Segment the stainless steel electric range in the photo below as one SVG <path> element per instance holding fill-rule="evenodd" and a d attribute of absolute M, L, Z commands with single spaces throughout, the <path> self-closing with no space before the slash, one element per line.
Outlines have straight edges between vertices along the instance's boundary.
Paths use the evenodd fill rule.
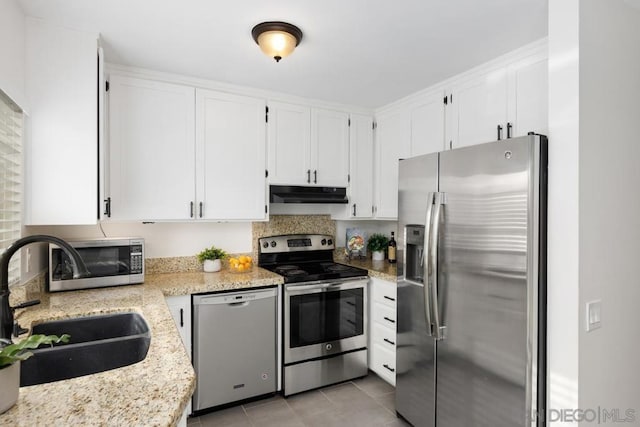
<path fill-rule="evenodd" d="M 259 238 L 259 266 L 284 276 L 283 309 L 283 392 L 285 396 L 367 375 L 367 270 L 333 262 L 334 236 L 311 234 L 307 235 L 285 235 Z"/>

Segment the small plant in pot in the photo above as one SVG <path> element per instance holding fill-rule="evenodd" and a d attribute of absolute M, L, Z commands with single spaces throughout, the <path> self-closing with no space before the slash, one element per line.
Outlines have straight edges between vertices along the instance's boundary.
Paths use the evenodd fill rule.
<path fill-rule="evenodd" d="M 384 252 L 387 248 L 389 241 L 387 237 L 383 234 L 377 233 L 373 233 L 369 238 L 367 244 L 367 249 L 372 252 L 372 260 L 376 261 L 380 261 L 384 260 L 385 256 L 385 252 Z"/>
<path fill-rule="evenodd" d="M 11 408 L 17 401 L 19 395 L 20 377 L 20 361 L 28 359 L 34 354 L 27 350 L 37 348 L 41 345 L 48 344 L 50 345 L 62 342 L 68 343 L 70 336 L 65 334 L 59 337 L 55 335 L 33 335 L 17 343 L 12 344 L 6 340 L 0 340 L 0 414 Z"/>
<path fill-rule="evenodd" d="M 203 268 L 205 272 L 215 272 L 220 271 L 221 267 L 221 259 L 227 256 L 227 254 L 224 250 L 211 246 L 210 248 L 206 248 L 197 255 L 198 260 L 203 264 Z"/>

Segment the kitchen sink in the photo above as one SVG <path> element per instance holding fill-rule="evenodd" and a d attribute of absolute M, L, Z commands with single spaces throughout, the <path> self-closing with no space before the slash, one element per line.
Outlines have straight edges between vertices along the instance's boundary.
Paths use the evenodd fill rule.
<path fill-rule="evenodd" d="M 150 342 L 150 330 L 144 318 L 138 313 L 128 312 L 75 318 L 38 324 L 32 328 L 32 334 L 59 335 L 70 334 L 69 343 L 62 343 L 33 350 L 34 356 L 21 363 L 20 386 L 26 386 L 45 383 L 87 375 L 114 369 L 133 364 L 146 358 Z"/>

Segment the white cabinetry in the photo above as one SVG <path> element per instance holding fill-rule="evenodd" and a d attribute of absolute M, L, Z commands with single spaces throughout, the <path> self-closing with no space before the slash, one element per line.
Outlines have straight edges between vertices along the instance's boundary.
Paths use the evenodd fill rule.
<path fill-rule="evenodd" d="M 392 219 L 397 217 L 398 168 L 399 159 L 409 157 L 410 131 L 410 119 L 405 109 L 378 116 L 375 143 L 375 159 L 374 212 L 376 218 Z"/>
<path fill-rule="evenodd" d="M 452 148 L 460 147 L 523 135 L 529 132 L 547 133 L 547 92 L 547 53 L 538 53 L 505 66 L 471 76 L 463 81 L 453 84 L 448 98 L 447 115 L 447 140 Z"/>
<path fill-rule="evenodd" d="M 508 104 L 507 99 L 507 71 L 505 67 L 491 72 L 475 76 L 454 86 L 449 97 L 449 106 L 451 114 L 451 121 L 448 128 L 449 137 L 452 147 L 462 147 L 496 140 L 506 136 Z"/>
<path fill-rule="evenodd" d="M 269 180 L 270 184 L 295 185 L 338 186 L 346 187 L 348 183 L 349 165 L 349 144 L 348 113 L 313 108 L 278 102 L 269 102 L 268 125 L 268 149 Z"/>
<path fill-rule="evenodd" d="M 312 109 L 311 124 L 311 153 L 310 164 L 312 184 L 333 187 L 344 187 L 348 186 L 349 164 L 349 114 L 342 112 L 319 109 Z"/>
<path fill-rule="evenodd" d="M 118 220 L 257 220 L 265 218 L 265 102 L 260 99 L 198 89 L 192 87 L 117 75 L 110 77 L 110 169 L 109 190 L 111 219 Z"/>
<path fill-rule="evenodd" d="M 410 157 L 442 151 L 445 147 L 445 116 L 444 91 L 436 91 L 436 92 L 420 96 L 420 98 L 413 104 L 409 107 L 410 121 Z"/>
<path fill-rule="evenodd" d="M 98 219 L 98 134 L 101 129 L 98 105 L 101 69 L 97 34 L 87 33 L 56 27 L 37 19 L 26 18 L 26 37 L 25 86 L 29 109 L 25 142 L 26 174 L 25 202 L 26 206 L 25 224 L 29 225 L 48 224 L 96 224 Z"/>
<path fill-rule="evenodd" d="M 307 185 L 307 171 L 311 169 L 308 164 L 311 136 L 310 111 L 308 107 L 277 102 L 269 102 L 268 125 L 268 159 L 269 181 L 272 184 L 299 185 Z"/>
<path fill-rule="evenodd" d="M 373 214 L 373 164 L 374 160 L 373 133 L 373 120 L 371 116 L 352 114 L 350 117 L 350 175 L 349 196 L 350 204 L 348 207 L 348 217 L 353 218 L 370 218 Z"/>
<path fill-rule="evenodd" d="M 111 218 L 117 220 L 186 220 L 191 218 L 194 200 L 195 120 L 195 89 L 191 87 L 111 74 L 110 79 L 109 101 L 110 165 L 108 192 L 110 199 Z"/>
<path fill-rule="evenodd" d="M 198 200 L 198 218 L 209 219 L 239 220 L 264 219 L 266 215 L 265 190 L 266 147 L 265 112 L 265 101 L 260 99 L 205 90 L 196 89 L 196 200 Z"/>
<path fill-rule="evenodd" d="M 183 295 L 181 296 L 172 296 L 166 297 L 166 302 L 168 306 L 179 333 L 180 337 L 190 359 L 192 358 L 192 353 L 191 330 L 192 326 L 191 313 L 191 295 Z"/>
<path fill-rule="evenodd" d="M 182 295 L 180 296 L 172 296 L 166 297 L 166 302 L 172 317 L 175 323 L 181 339 L 190 360 L 192 360 L 192 314 L 191 295 Z M 192 410 L 192 405 L 190 400 L 178 424 L 180 426 L 186 426 L 187 416 L 191 414 Z"/>
<path fill-rule="evenodd" d="M 395 385 L 396 369 L 396 308 L 397 288 L 395 283 L 371 277 L 369 287 L 369 368 L 390 384 Z"/>

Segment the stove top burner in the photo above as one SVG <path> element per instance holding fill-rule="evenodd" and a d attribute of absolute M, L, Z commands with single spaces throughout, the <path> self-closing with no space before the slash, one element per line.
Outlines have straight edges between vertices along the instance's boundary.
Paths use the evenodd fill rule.
<path fill-rule="evenodd" d="M 284 235 L 282 236 L 273 236 L 259 239 L 259 266 L 283 276 L 285 283 L 320 281 L 326 281 L 356 277 L 366 277 L 368 272 L 363 269 L 333 262 L 333 236 L 325 235 Z M 297 244 L 304 241 L 305 245 Z"/>

